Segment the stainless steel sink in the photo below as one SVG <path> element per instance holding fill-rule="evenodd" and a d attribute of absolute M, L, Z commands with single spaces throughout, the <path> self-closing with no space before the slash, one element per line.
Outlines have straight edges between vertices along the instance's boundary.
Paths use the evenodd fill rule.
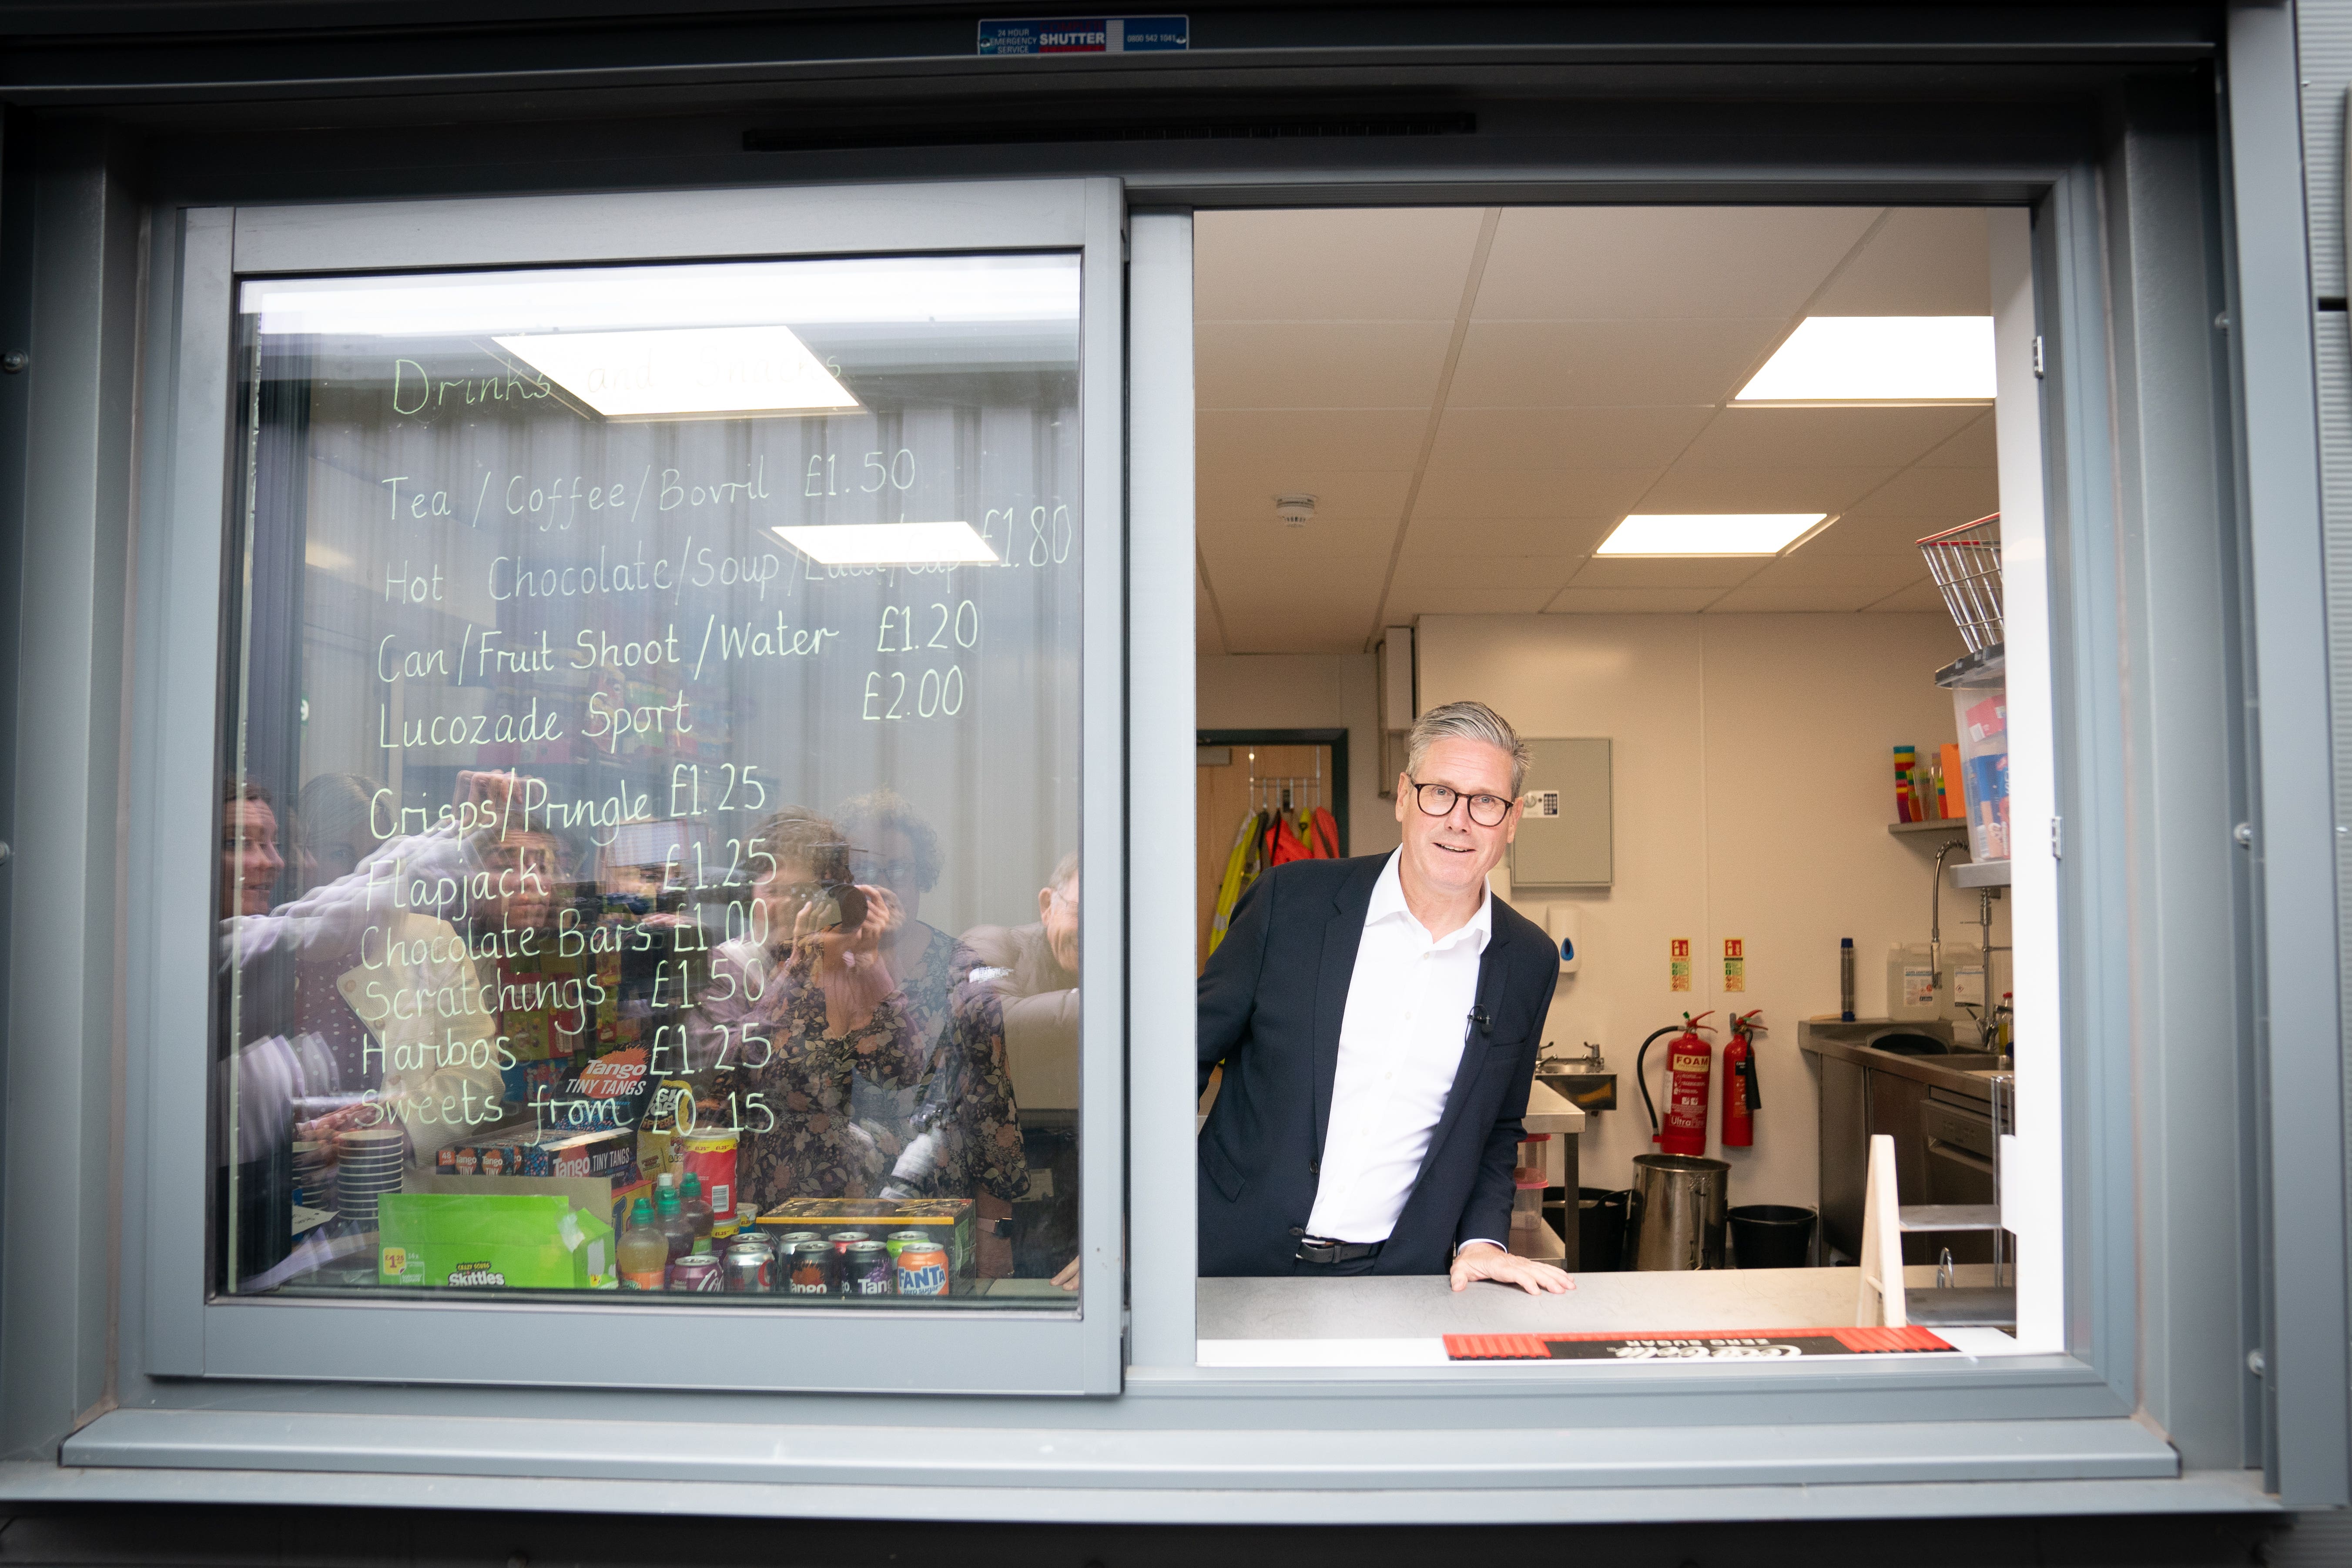
<path fill-rule="evenodd" d="M 1573 1072 L 1539 1069 L 1536 1076 L 1542 1083 L 1588 1112 L 1615 1109 L 1617 1105 L 1617 1075 L 1612 1072 Z"/>
<path fill-rule="evenodd" d="M 1862 1047 L 1874 1054 L 1919 1060 L 1957 1071 L 1997 1070 L 2001 1058 L 1995 1053 L 1953 1050 L 1934 1052 L 1914 1051 L 1887 1051 L 1875 1045 Z"/>

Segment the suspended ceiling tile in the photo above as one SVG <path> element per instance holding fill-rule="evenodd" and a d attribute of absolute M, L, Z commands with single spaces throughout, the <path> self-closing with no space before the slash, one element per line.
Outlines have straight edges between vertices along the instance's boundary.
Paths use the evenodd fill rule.
<path fill-rule="evenodd" d="M 1195 321 L 1452 321 L 1457 312 L 1483 216 L 1479 208 L 1358 208 L 1352 209 L 1202 212 L 1194 218 Z"/>
<path fill-rule="evenodd" d="M 1427 408 L 1433 403 L 1452 331 L 1452 322 L 1349 322 L 1202 323 L 1196 328 L 1196 408 L 1210 409 L 1330 408 Z"/>
<path fill-rule="evenodd" d="M 1849 612 L 1860 609 L 1927 577 L 1926 566 L 1918 555 L 1811 556 L 1811 545 L 1777 561 L 1709 607 L 1709 613 L 1787 612 Z"/>
<path fill-rule="evenodd" d="M 1450 551 L 1435 553 L 1415 553 L 1409 552 L 1399 559 L 1391 593 L 1411 585 L 1417 589 L 1465 589 L 1503 586 L 1541 588 L 1548 594 L 1569 583 L 1584 558 L 1577 555 L 1472 554 Z"/>
<path fill-rule="evenodd" d="M 1408 620 L 1421 615 L 1462 614 L 1523 615 L 1541 612 L 1555 595 L 1556 587 L 1497 586 L 1447 588 L 1430 586 L 1406 587 L 1401 584 L 1391 591 L 1387 614 Z"/>
<path fill-rule="evenodd" d="M 1554 471 L 1520 471 L 1433 467 L 1422 485 L 1414 508 L 1414 521 L 1497 518 L 1564 519 L 1609 514 L 1613 523 L 1658 480 L 1656 468 L 1574 468 Z"/>
<path fill-rule="evenodd" d="M 1997 466 L 1996 420 L 1991 407 L 1978 410 L 1977 418 L 1949 439 L 1918 459 L 1919 466 L 1938 468 L 1954 467 L 1979 467 L 1991 468 Z"/>
<path fill-rule="evenodd" d="M 1506 518 L 1447 519 L 1417 515 L 1406 533 L 1405 553 L 1420 557 L 1455 552 L 1484 558 L 1516 556 L 1581 560 L 1617 524 L 1622 514 L 1588 515 L 1561 518 Z"/>
<path fill-rule="evenodd" d="M 1948 615 L 1939 592 L 1930 581 L 1924 581 L 1898 591 L 1864 607 L 1870 612 L 1933 612 L 1938 615 Z"/>
<path fill-rule="evenodd" d="M 1639 510 L 1644 513 L 1727 513 L 1840 512 L 1894 477 L 1888 468 L 1686 468 L 1677 465 L 1641 500 Z"/>
<path fill-rule="evenodd" d="M 1914 468 L 1896 475 L 1867 497 L 1868 510 L 1877 514 L 1901 514 L 1941 520 L 1936 526 L 1946 529 L 1990 514 L 1999 508 L 1998 473 L 1990 469 Z"/>
<path fill-rule="evenodd" d="M 1937 519 L 1895 515 L 1878 515 L 1865 506 L 1845 513 L 1801 546 L 1796 555 L 1857 556 L 1907 554 L 1918 561 L 1916 541 L 1949 524 Z"/>
<path fill-rule="evenodd" d="M 1231 652 L 1353 652 L 1360 649 L 1379 598 L 1379 577 L 1375 573 L 1369 584 L 1352 584 L 1344 589 L 1329 584 L 1310 591 L 1269 574 L 1243 575 L 1218 574 L 1218 597 L 1224 610 Z"/>
<path fill-rule="evenodd" d="M 1198 515 L 1255 521 L 1270 527 L 1283 526 L 1276 517 L 1275 496 L 1303 493 L 1316 498 L 1316 517 L 1310 527 L 1332 521 L 1377 519 L 1392 526 L 1401 516 L 1412 477 L 1409 471 L 1342 469 L 1317 465 L 1312 454 L 1303 453 L 1285 463 L 1200 464 L 1196 476 L 1196 507 Z"/>
<path fill-rule="evenodd" d="M 1384 569 L 1394 544 L 1395 524 L 1392 521 L 1318 521 L 1295 529 L 1276 521 L 1206 518 L 1200 521 L 1197 534 L 1199 547 L 1221 592 L 1229 577 L 1236 572 L 1312 570 L 1311 562 L 1325 561 L 1359 563 L 1376 578 Z"/>
<path fill-rule="evenodd" d="M 1660 557 L 1594 557 L 1591 558 L 1569 584 L 1578 590 L 1626 588 L 1658 589 L 1728 588 L 1748 581 L 1768 563 L 1770 558 L 1741 557 L 1665 558 Z"/>
<path fill-rule="evenodd" d="M 1971 423 L 1983 410 L 1978 407 L 1746 408 L 1727 407 L 1705 428 L 1677 461 L 1682 468 L 1894 468 L 1911 464 Z"/>
<path fill-rule="evenodd" d="M 1718 588 L 1582 588 L 1573 585 L 1564 589 L 1546 606 L 1546 614 L 1688 614 L 1699 612 L 1724 592 Z"/>
<path fill-rule="evenodd" d="M 1469 329 L 1448 396 L 1448 408 L 1605 406 L 1714 404 L 1727 397 L 1787 329 L 1785 318 L 1701 321 L 1475 321 Z"/>
<path fill-rule="evenodd" d="M 1213 653 L 1227 652 L 1220 628 L 1220 608 L 1210 595 L 1205 581 L 1195 572 L 1195 644 L 1202 650 Z"/>
<path fill-rule="evenodd" d="M 1990 315 L 1988 214 L 1982 207 L 1898 208 L 1807 310 L 1814 315 Z"/>
<path fill-rule="evenodd" d="M 1878 215 L 1876 208 L 1581 207 L 1509 208 L 1500 219 L 1475 310 L 1475 319 L 1543 320 L 1762 316 L 1787 319 L 1798 310 Z"/>
<path fill-rule="evenodd" d="M 1716 415 L 1714 405 L 1628 407 L 1472 409 L 1451 406 L 1443 417 L 1432 456 L 1432 467 L 1451 469 L 1566 469 L 1591 464 L 1622 468 L 1649 466 L 1661 468 L 1675 460 Z"/>
<path fill-rule="evenodd" d="M 1410 470 L 1416 463 L 1428 422 L 1426 412 L 1412 410 L 1255 410 L 1245 412 L 1202 411 L 1196 417 L 1197 462 L 1203 471 L 1235 464 L 1265 468 L 1285 466 L 1307 458 L 1333 468 L 1370 470 L 1389 468 Z"/>

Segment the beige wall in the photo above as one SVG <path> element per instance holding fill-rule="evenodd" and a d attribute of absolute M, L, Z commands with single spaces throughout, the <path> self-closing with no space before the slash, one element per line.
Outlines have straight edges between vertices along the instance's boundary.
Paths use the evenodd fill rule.
<path fill-rule="evenodd" d="M 1391 800 L 1379 798 L 1379 739 L 1374 657 L 1368 655 L 1202 655 L 1197 661 L 1197 729 L 1348 728 L 1350 773 L 1349 850 L 1359 855 L 1393 850 L 1399 841 Z"/>
<path fill-rule="evenodd" d="M 1894 814 L 1890 747 L 1904 742 L 1928 748 L 1955 737 L 1950 700 L 1930 676 L 1963 650 L 1948 618 L 1937 614 L 1424 616 L 1418 624 L 1419 689 L 1423 707 L 1469 697 L 1486 700 L 1529 736 L 1608 736 L 1614 742 L 1615 884 L 1608 889 L 1522 897 L 1517 907 L 1540 921 L 1543 896 L 1583 904 L 1583 970 L 1561 977 L 1547 1036 L 1566 1047 L 1598 1040 L 1619 1078 L 1620 1109 L 1592 1118 L 1582 1148 L 1584 1184 L 1623 1187 L 1650 1132 L 1632 1073 L 1641 1038 L 1687 1011 L 1764 1009 L 1759 1069 L 1763 1103 L 1754 1148 L 1716 1152 L 1733 1163 L 1732 1203 L 1815 1203 L 1818 1185 L 1813 1078 L 1796 1047 L 1798 1019 L 1837 1008 L 1838 939 L 1852 935 L 1858 950 L 1857 1011 L 1883 1014 L 1887 943 L 1927 939 L 1933 841 L 1888 836 Z M 1743 938 L 1748 961 L 1745 995 L 1721 993 L 1723 938 Z M 1977 900 L 1946 886 L 1946 939 L 1973 933 Z M 1668 944 L 1676 937 L 1693 941 L 1693 992 L 1668 990 Z M 1720 1053 L 1709 1139 L 1720 1131 Z M 1663 1042 L 1650 1053 L 1653 1090 L 1663 1076 Z M 2007 942 L 2007 904 L 1996 905 L 1995 942 Z"/>

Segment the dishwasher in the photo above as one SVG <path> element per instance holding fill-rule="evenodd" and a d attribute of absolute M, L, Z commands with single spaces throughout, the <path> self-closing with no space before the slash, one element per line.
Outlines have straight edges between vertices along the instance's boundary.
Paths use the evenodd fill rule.
<path fill-rule="evenodd" d="M 1925 1193 L 1916 1201 L 1932 1205 L 1990 1205 L 1996 1202 L 1994 1110 L 1990 1099 L 1980 1100 L 1938 1086 L 1929 1086 L 1918 1108 L 1918 1127 L 1924 1152 Z M 1994 1250 L 1998 1231 L 1952 1233 L 1945 1240 L 1956 1263 L 1990 1263 L 2000 1260 Z M 2014 1131 L 2004 1106 L 2000 1132 Z"/>

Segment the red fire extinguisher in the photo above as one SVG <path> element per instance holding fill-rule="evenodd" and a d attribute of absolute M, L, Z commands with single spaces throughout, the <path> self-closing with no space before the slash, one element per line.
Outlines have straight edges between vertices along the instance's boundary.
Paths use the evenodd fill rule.
<path fill-rule="evenodd" d="M 1731 1017 L 1733 1037 L 1725 1048 L 1721 1144 L 1726 1147 L 1748 1147 L 1753 1143 L 1754 1114 L 1760 1107 L 1752 1036 L 1766 1031 L 1759 1022 L 1760 1008 Z"/>
<path fill-rule="evenodd" d="M 1706 1150 L 1709 1082 L 1712 1068 L 1712 1045 L 1700 1037 L 1701 1021 L 1710 1014 L 1703 1012 L 1696 1018 L 1685 1014 L 1683 1028 L 1668 1045 L 1667 1111 L 1662 1127 L 1643 1074 L 1643 1062 L 1651 1043 L 1674 1030 L 1672 1025 L 1653 1034 L 1637 1053 L 1636 1076 L 1654 1125 L 1654 1139 L 1666 1153 L 1704 1157 Z"/>

